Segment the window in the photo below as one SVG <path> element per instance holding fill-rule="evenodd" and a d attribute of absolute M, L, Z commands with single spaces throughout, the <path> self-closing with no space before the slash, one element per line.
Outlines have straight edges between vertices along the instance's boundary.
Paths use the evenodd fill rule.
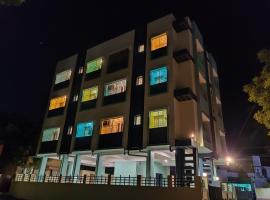
<path fill-rule="evenodd" d="M 137 86 L 142 85 L 143 85 L 143 76 L 138 76 L 136 79 L 136 84 Z"/>
<path fill-rule="evenodd" d="M 45 142 L 58 140 L 60 132 L 60 128 L 58 127 L 56 128 L 52 128 L 46 129 L 43 131 L 42 142 Z"/>
<path fill-rule="evenodd" d="M 167 33 L 162 33 L 164 34 L 161 34 L 152 38 L 151 39 L 151 51 L 155 51 L 156 50 L 167 46 Z"/>
<path fill-rule="evenodd" d="M 85 67 L 80 67 L 79 70 L 78 74 L 79 72 L 79 74 L 83 74 L 84 68 Z"/>
<path fill-rule="evenodd" d="M 116 118 L 111 118 L 102 120 L 101 123 L 101 127 L 100 134 L 109 134 L 114 133 L 123 132 L 124 125 L 124 121 L 123 117 L 114 117 Z"/>
<path fill-rule="evenodd" d="M 83 90 L 82 98 L 82 102 L 90 101 L 96 99 L 97 99 L 98 93 L 98 86 L 93 86 L 95 87 L 88 88 Z"/>
<path fill-rule="evenodd" d="M 105 85 L 104 96 L 108 96 L 117 94 L 122 93 L 126 91 L 126 81 L 127 83 L 126 79 L 121 79 L 123 80 L 118 80 L 107 84 Z"/>
<path fill-rule="evenodd" d="M 57 108 L 65 107 L 67 97 L 65 96 L 60 96 L 62 97 L 57 97 L 50 100 L 50 103 L 49 110 L 59 109 Z"/>
<path fill-rule="evenodd" d="M 149 126 L 150 129 L 155 128 L 167 127 L 167 111 L 166 109 L 162 109 L 160 110 L 150 111 L 149 116 L 150 120 L 148 121 L 150 121 Z"/>
<path fill-rule="evenodd" d="M 87 122 L 78 123 L 77 126 L 76 137 L 81 137 L 92 136 L 93 132 L 94 123 L 91 121 Z"/>
<path fill-rule="evenodd" d="M 55 84 L 58 84 L 65 81 L 69 80 L 71 78 L 71 74 L 72 72 L 69 68 L 69 70 L 64 71 L 57 74 L 56 75 Z"/>
<path fill-rule="evenodd" d="M 142 44 L 143 45 L 139 45 L 138 50 L 139 54 L 140 53 L 144 52 L 145 48 L 146 47 Z"/>
<path fill-rule="evenodd" d="M 91 61 L 87 63 L 86 74 L 89 73 L 100 70 L 102 66 L 103 60 L 102 58 L 98 58 L 96 59 Z"/>
<path fill-rule="evenodd" d="M 69 126 L 68 128 L 68 132 L 67 135 L 72 135 L 73 130 L 73 126 Z"/>
<path fill-rule="evenodd" d="M 75 96 L 74 94 L 73 101 L 73 102 L 77 102 L 78 100 L 78 94 L 76 94 Z"/>
<path fill-rule="evenodd" d="M 167 82 L 167 68 L 165 65 L 164 67 L 158 68 L 150 71 L 150 85 L 154 85 L 162 83 Z"/>
<path fill-rule="evenodd" d="M 136 115 L 134 118 L 134 125 L 141 125 L 141 115 Z"/>

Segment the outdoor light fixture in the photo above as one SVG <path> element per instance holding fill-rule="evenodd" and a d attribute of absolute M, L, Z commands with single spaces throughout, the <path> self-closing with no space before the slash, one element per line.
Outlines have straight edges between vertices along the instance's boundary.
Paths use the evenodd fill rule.
<path fill-rule="evenodd" d="M 207 177 L 207 173 L 204 172 L 202 173 L 203 177 Z"/>
<path fill-rule="evenodd" d="M 214 176 L 214 180 L 219 181 L 220 179 L 220 178 L 216 176 L 215 178 Z"/>
<path fill-rule="evenodd" d="M 227 165 L 229 165 L 233 163 L 234 162 L 232 157 L 228 156 L 227 156 L 225 160 Z"/>
<path fill-rule="evenodd" d="M 190 136 L 191 139 L 194 139 L 195 137 L 196 136 L 192 133 Z"/>
<path fill-rule="evenodd" d="M 168 163 L 168 160 L 164 160 L 165 163 Z"/>

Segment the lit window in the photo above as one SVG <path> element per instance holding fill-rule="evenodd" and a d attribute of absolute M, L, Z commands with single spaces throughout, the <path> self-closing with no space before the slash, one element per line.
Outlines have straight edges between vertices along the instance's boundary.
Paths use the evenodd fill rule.
<path fill-rule="evenodd" d="M 55 84 L 58 84 L 65 81 L 69 80 L 71 77 L 72 70 L 71 72 L 71 70 L 68 70 L 61 72 L 57 74 L 56 75 Z"/>
<path fill-rule="evenodd" d="M 134 118 L 134 125 L 141 125 L 141 115 L 136 115 Z"/>
<path fill-rule="evenodd" d="M 167 67 L 160 67 L 162 68 L 155 69 L 150 71 L 150 85 L 155 85 L 161 83 L 167 82 Z"/>
<path fill-rule="evenodd" d="M 68 132 L 67 135 L 72 135 L 73 130 L 73 126 L 69 126 L 68 128 Z"/>
<path fill-rule="evenodd" d="M 95 87 L 88 88 L 83 90 L 82 95 L 82 102 L 90 101 L 96 99 L 97 99 L 98 93 L 98 86 L 93 86 Z"/>
<path fill-rule="evenodd" d="M 136 83 L 137 87 L 138 85 L 142 85 L 143 83 L 143 76 L 138 76 L 136 79 Z"/>
<path fill-rule="evenodd" d="M 165 109 L 160 110 L 150 111 L 149 116 L 150 120 L 149 127 L 150 129 L 155 128 L 167 127 L 167 110 Z"/>
<path fill-rule="evenodd" d="M 167 35 L 168 34 L 164 33 L 162 34 L 161 34 L 152 38 L 151 39 L 151 51 L 153 51 L 167 46 Z"/>
<path fill-rule="evenodd" d="M 65 96 L 60 96 L 62 97 L 57 97 L 50 100 L 50 103 L 49 110 L 59 109 L 57 108 L 65 107 L 67 97 Z"/>
<path fill-rule="evenodd" d="M 73 102 L 77 102 L 78 100 L 78 94 L 76 94 L 75 96 L 74 94 L 73 101 Z"/>
<path fill-rule="evenodd" d="M 139 54 L 140 53 L 144 52 L 145 48 L 146 47 L 142 44 L 143 45 L 139 45 L 138 50 Z"/>
<path fill-rule="evenodd" d="M 80 67 L 79 70 L 78 74 L 79 72 L 79 74 L 83 74 L 84 68 L 85 67 Z"/>
<path fill-rule="evenodd" d="M 108 96 L 116 94 L 122 93 L 126 91 L 126 83 L 127 83 L 126 79 L 121 79 L 123 80 L 118 80 L 107 84 L 105 85 L 104 96 Z"/>
<path fill-rule="evenodd" d="M 98 58 L 98 59 L 93 60 L 87 63 L 86 74 L 89 73 L 96 71 L 101 69 L 103 61 L 103 60 L 102 58 Z"/>
<path fill-rule="evenodd" d="M 52 128 L 46 129 L 43 131 L 42 142 L 46 142 L 51 141 L 58 140 L 60 132 L 60 128 L 58 127 L 56 128 Z"/>
<path fill-rule="evenodd" d="M 114 117 L 116 118 L 111 118 L 102 120 L 101 123 L 101 127 L 100 134 L 109 134 L 114 133 L 123 132 L 124 125 L 124 121 L 123 117 Z"/>
<path fill-rule="evenodd" d="M 90 122 L 86 122 L 78 123 L 77 126 L 76 137 L 81 137 L 92 136 L 93 132 L 94 123 L 91 120 Z"/>

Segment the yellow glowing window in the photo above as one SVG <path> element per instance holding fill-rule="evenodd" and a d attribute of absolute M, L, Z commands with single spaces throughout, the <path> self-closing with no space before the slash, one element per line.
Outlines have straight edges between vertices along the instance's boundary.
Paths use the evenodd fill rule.
<path fill-rule="evenodd" d="M 65 107 L 67 97 L 66 96 L 62 96 L 60 97 L 54 98 L 50 100 L 50 103 L 49 110 L 53 110 L 58 108 Z"/>
<path fill-rule="evenodd" d="M 98 93 L 98 86 L 93 86 L 95 87 L 88 88 L 83 90 L 82 97 L 82 102 L 84 102 L 92 100 L 97 99 Z"/>
<path fill-rule="evenodd" d="M 164 34 L 161 34 L 152 38 L 151 39 L 151 51 L 153 51 L 167 46 L 167 33 L 162 33 Z"/>
<path fill-rule="evenodd" d="M 101 127 L 100 134 L 107 134 L 123 132 L 124 125 L 124 121 L 123 117 L 114 117 L 116 118 L 111 118 L 105 119 L 101 121 Z"/>
<path fill-rule="evenodd" d="M 160 110 L 150 111 L 149 113 L 149 117 L 150 121 L 149 126 L 150 129 L 155 128 L 167 127 L 167 111 L 166 109 L 162 109 Z"/>

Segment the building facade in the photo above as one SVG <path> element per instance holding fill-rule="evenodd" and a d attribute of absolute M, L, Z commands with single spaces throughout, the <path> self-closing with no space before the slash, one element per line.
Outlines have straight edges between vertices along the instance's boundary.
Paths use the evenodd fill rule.
<path fill-rule="evenodd" d="M 58 62 L 49 98 L 48 107 L 45 117 L 36 156 L 42 158 L 37 175 L 44 175 L 81 176 L 86 175 L 105 176 L 109 174 L 119 176 L 167 177 L 168 175 L 193 180 L 195 175 L 208 176 L 209 184 L 215 184 L 215 161 L 226 157 L 226 146 L 216 62 L 213 57 L 205 48 L 203 39 L 196 24 L 187 17 L 177 21 L 173 15 L 168 15 L 72 56 Z"/>

